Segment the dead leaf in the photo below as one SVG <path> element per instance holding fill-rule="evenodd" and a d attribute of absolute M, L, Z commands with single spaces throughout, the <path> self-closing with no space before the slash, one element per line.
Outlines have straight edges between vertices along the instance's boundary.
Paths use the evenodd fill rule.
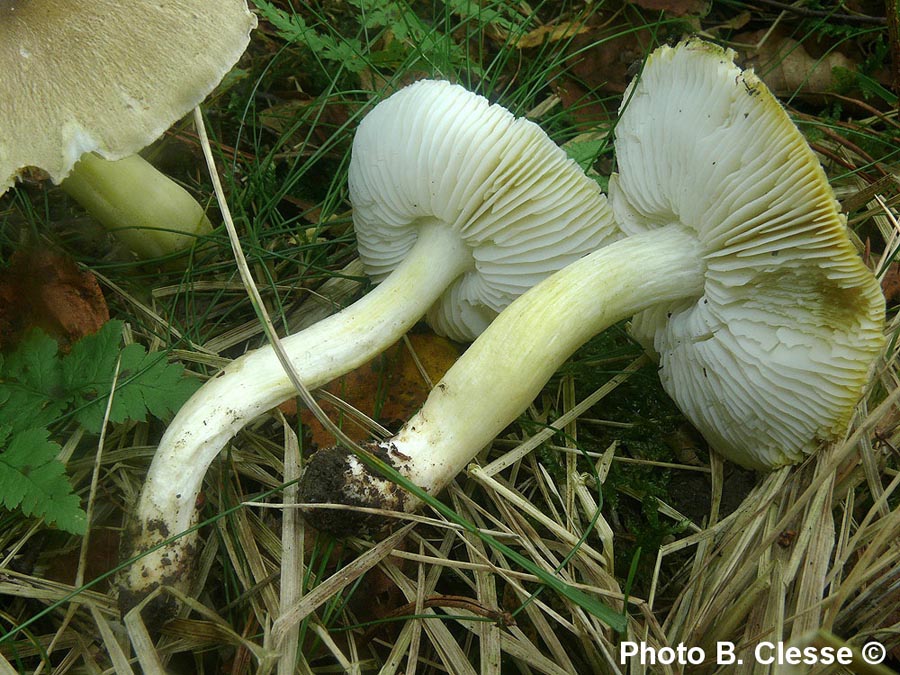
<path fill-rule="evenodd" d="M 325 389 L 389 428 L 411 417 L 424 401 L 431 389 L 402 340 L 371 361 L 325 387 Z M 431 333 L 408 335 L 413 349 L 432 384 L 436 383 L 455 361 L 459 354 L 453 342 Z M 345 416 L 332 405 L 322 400 L 322 408 L 354 441 L 363 441 L 370 437 L 369 431 Z M 305 408 L 301 413 L 301 420 L 309 429 L 312 445 L 319 447 L 333 446 L 334 439 Z"/>
<path fill-rule="evenodd" d="M 342 131 L 350 118 L 359 107 L 354 103 L 342 101 L 323 101 L 304 94 L 287 92 L 283 94 L 284 100 L 260 112 L 260 121 L 263 127 L 277 135 L 281 144 L 288 152 L 308 146 L 328 146 L 333 140 L 333 136 Z M 342 153 L 343 149 L 339 148 L 334 153 Z"/>
<path fill-rule="evenodd" d="M 653 43 L 653 36 L 648 30 L 638 30 L 621 35 L 608 36 L 604 34 L 606 29 L 594 28 L 589 32 L 575 37 L 567 50 L 572 56 L 567 60 L 565 69 L 552 83 L 553 90 L 569 113 L 580 131 L 596 130 L 597 124 L 615 116 L 617 103 L 604 103 L 603 98 L 612 95 L 617 96 L 623 93 L 626 87 Z"/>
<path fill-rule="evenodd" d="M 764 31 L 737 35 L 735 41 L 759 45 L 745 52 L 744 67 L 753 67 L 757 74 L 776 96 L 801 96 L 808 97 L 833 90 L 835 84 L 832 70 L 836 67 L 853 70 L 853 61 L 842 52 L 832 51 L 814 55 L 809 52 L 805 45 L 786 35 L 777 32 L 771 34 L 763 41 Z"/>
<path fill-rule="evenodd" d="M 9 268 L 0 274 L 0 350 L 14 346 L 28 329 L 37 327 L 58 340 L 62 351 L 67 351 L 71 345 L 83 336 L 94 333 L 109 320 L 109 311 L 101 290 L 94 275 L 80 269 L 71 258 L 45 250 L 30 249 L 18 251 L 11 257 Z"/>
<path fill-rule="evenodd" d="M 520 38 L 515 43 L 515 47 L 519 49 L 523 49 L 541 46 L 546 43 L 552 43 L 571 38 L 571 37 L 585 33 L 590 29 L 582 22 L 567 22 L 569 21 L 551 25 L 547 25 L 541 26 L 529 32 Z"/>
<path fill-rule="evenodd" d="M 571 63 L 571 69 L 574 75 L 589 88 L 599 90 L 608 94 L 621 94 L 637 73 L 646 56 L 655 45 L 655 35 L 647 29 L 638 29 L 621 34 L 608 34 L 606 29 L 594 33 L 577 37 L 573 42 L 571 49 L 573 56 Z"/>
<path fill-rule="evenodd" d="M 881 281 L 881 286 L 888 306 L 894 305 L 900 297 L 900 265 L 896 262 L 892 262 L 883 275 Z"/>
<path fill-rule="evenodd" d="M 733 16 L 727 18 L 714 26 L 712 26 L 707 30 L 712 34 L 717 35 L 723 31 L 735 31 L 743 29 L 751 21 L 753 17 L 750 11 L 742 11 Z"/>
<path fill-rule="evenodd" d="M 112 570 L 119 563 L 120 528 L 105 526 L 99 526 L 91 529 L 87 554 L 85 560 L 84 581 L 90 581 Z M 67 584 L 75 583 L 81 553 L 79 548 L 75 547 L 47 556 L 45 578 Z M 98 588 L 102 590 L 108 587 L 109 579 L 105 579 Z"/>

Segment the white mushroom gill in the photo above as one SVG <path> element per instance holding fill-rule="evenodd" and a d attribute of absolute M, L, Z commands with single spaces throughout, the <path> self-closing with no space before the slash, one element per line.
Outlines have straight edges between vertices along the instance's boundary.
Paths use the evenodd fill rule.
<path fill-rule="evenodd" d="M 751 70 L 742 72 L 732 63 L 732 53 L 696 40 L 675 49 L 661 49 L 651 56 L 617 130 L 616 146 L 619 174 L 610 181 L 611 201 L 624 231 L 638 234 L 672 218 L 693 226 L 704 254 L 707 270 L 704 296 L 673 306 L 660 306 L 634 318 L 632 332 L 659 355 L 662 385 L 715 449 L 731 460 L 750 467 L 767 469 L 796 462 L 845 431 L 873 360 L 883 344 L 884 299 L 876 281 L 847 238 L 845 222 L 821 166 L 789 117 Z M 686 97 L 685 81 L 697 89 Z"/>
<path fill-rule="evenodd" d="M 404 475 L 429 493 L 436 493 L 531 402 L 548 378 L 577 347 L 612 323 L 636 313 L 633 332 L 660 356 L 660 374 L 665 389 L 716 450 L 741 465 L 766 470 L 799 460 L 845 430 L 871 365 L 883 345 L 884 300 L 877 282 L 853 248 L 824 173 L 798 129 L 754 74 L 734 66 L 732 52 L 694 40 L 655 51 L 623 97 L 627 104 L 616 127 L 618 174 L 610 179 L 611 202 L 618 221 L 629 236 L 595 252 L 536 285 L 506 308 L 444 376 L 419 412 L 394 437 L 374 447 Z M 351 470 L 323 491 L 306 484 L 300 488 L 309 501 L 358 503 L 359 488 L 340 484 L 359 480 Z M 378 507 L 412 509 L 418 501 L 371 473 L 367 480 L 380 489 Z M 346 531 L 344 510 L 326 524 L 334 531 Z M 315 455 L 308 470 L 314 484 L 324 477 Z M 340 466 L 332 452 L 322 461 Z M 343 464 L 352 468 L 358 461 L 350 456 Z"/>
<path fill-rule="evenodd" d="M 449 82 L 422 81 L 399 91 L 374 107 L 359 125 L 354 141 L 348 177 L 361 259 L 378 286 L 350 307 L 281 342 L 304 385 L 313 390 L 367 361 L 391 345 L 425 315 L 436 318 L 436 330 L 470 341 L 501 308 L 532 284 L 619 236 L 605 198 L 596 182 L 588 178 L 538 126 Z M 137 526 L 130 543 L 134 552 L 146 551 L 197 522 L 195 504 L 206 470 L 223 446 L 247 423 L 295 393 L 272 349 L 267 347 L 242 356 L 205 384 L 178 413 L 160 442 L 137 507 Z M 123 585 L 127 599 L 137 599 L 160 583 L 184 583 L 188 579 L 196 533 L 147 554 L 129 569 Z M 461 312 L 452 303 L 463 300 Z"/>

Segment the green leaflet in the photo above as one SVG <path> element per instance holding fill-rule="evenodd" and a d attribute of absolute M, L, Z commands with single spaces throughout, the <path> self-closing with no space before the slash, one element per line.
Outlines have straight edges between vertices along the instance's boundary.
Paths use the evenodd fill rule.
<path fill-rule="evenodd" d="M 35 428 L 21 432 L 9 439 L 9 429 L 1 428 L 0 433 L 0 446 L 6 446 L 0 454 L 0 503 L 8 509 L 19 508 L 27 516 L 42 517 L 63 530 L 76 534 L 83 534 L 86 529 L 85 513 L 65 474 L 65 466 L 56 459 L 61 447 L 47 438 L 49 433 L 47 429 Z"/>
<path fill-rule="evenodd" d="M 149 353 L 140 345 L 121 346 L 122 321 L 109 321 L 98 332 L 77 342 L 67 356 L 59 354 L 57 342 L 39 331 L 32 331 L 15 351 L 0 358 L 0 503 L 8 509 L 20 508 L 26 516 L 41 517 L 61 529 L 77 534 L 85 531 L 85 515 L 65 473 L 65 466 L 56 459 L 60 449 L 51 439 L 51 431 L 73 417 L 88 432 L 100 433 L 118 364 L 118 374 L 109 417 L 110 422 L 119 423 L 129 420 L 144 421 L 148 415 L 161 418 L 171 415 L 200 386 L 197 380 L 186 378 L 180 365 L 167 363 L 165 353 Z"/>

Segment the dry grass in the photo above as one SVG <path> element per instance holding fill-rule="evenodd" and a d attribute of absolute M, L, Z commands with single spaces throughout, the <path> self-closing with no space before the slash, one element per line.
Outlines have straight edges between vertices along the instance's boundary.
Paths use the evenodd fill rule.
<path fill-rule="evenodd" d="M 547 592 L 535 594 L 540 580 L 520 571 L 473 536 L 434 517 L 410 523 L 380 542 L 348 541 L 343 563 L 335 566 L 308 544 L 314 535 L 297 515 L 293 485 L 281 491 L 281 501 L 237 509 L 208 536 L 202 573 L 195 586 L 201 598 L 209 596 L 212 570 L 227 566 L 230 605 L 211 610 L 206 602 L 183 596 L 184 616 L 168 625 L 158 645 L 153 643 L 134 612 L 119 625 L 110 593 L 84 591 L 71 598 L 75 587 L 5 570 L 0 593 L 11 601 L 4 617 L 20 622 L 30 608 L 60 601 L 56 632 L 24 635 L 2 648 L 3 657 L 31 663 L 42 649 L 55 668 L 37 668 L 34 672 L 189 672 L 204 660 L 183 656 L 211 650 L 231 655 L 223 660 L 230 672 L 402 672 L 499 673 L 514 669 L 536 673 L 625 672 L 680 672 L 675 667 L 621 667 L 617 654 L 620 640 L 639 640 L 658 647 L 683 643 L 714 652 L 716 640 L 736 642 L 745 666 L 721 668 L 719 672 L 771 672 L 748 656 L 761 640 L 827 645 L 832 633 L 853 647 L 875 639 L 891 651 L 900 648 L 900 546 L 900 521 L 895 422 L 898 397 L 895 345 L 876 367 L 868 398 L 846 440 L 823 450 L 801 466 L 781 470 L 762 478 L 734 512 L 720 515 L 723 464 L 712 457 L 712 505 L 707 518 L 661 548 L 649 597 L 630 597 L 628 634 L 619 636 L 581 608 Z M 622 571 L 613 569 L 614 528 L 596 513 L 596 489 L 570 460 L 563 481 L 550 476 L 531 451 L 551 433 L 519 437 L 513 446 L 459 479 L 446 497 L 460 514 L 577 588 L 599 595 L 615 608 L 623 606 Z M 247 438 L 219 468 L 207 494 L 223 508 L 246 499 L 239 489 L 244 478 L 273 487 L 298 475 L 298 444 L 290 425 L 282 424 L 286 440 L 281 451 L 267 438 Z M 366 608 L 337 610 L 341 596 L 361 577 L 369 581 L 356 591 L 372 603 L 387 593 L 401 610 L 397 621 L 376 629 L 334 630 L 366 616 Z M 613 388 L 606 385 L 581 402 L 566 394 L 557 426 L 567 430 L 570 450 L 578 436 L 579 418 Z M 125 456 L 111 452 L 99 459 L 100 474 L 116 471 Z M 601 481 L 616 456 L 615 445 L 595 458 Z M 681 554 L 676 575 L 665 560 Z M 684 518 L 661 503 L 664 518 Z M 625 368 L 616 381 L 626 380 L 636 368 Z M 567 377 L 560 389 L 572 391 Z"/>

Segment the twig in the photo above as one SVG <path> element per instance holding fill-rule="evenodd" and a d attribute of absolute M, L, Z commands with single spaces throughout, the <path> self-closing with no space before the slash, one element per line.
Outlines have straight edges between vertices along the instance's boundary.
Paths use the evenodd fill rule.
<path fill-rule="evenodd" d="M 362 453 L 361 448 L 340 429 L 323 411 L 308 389 L 302 382 L 286 352 L 267 312 L 240 245 L 240 241 L 225 196 L 212 152 L 201 111 L 198 106 L 194 111 L 194 121 L 219 207 L 232 247 L 239 274 L 263 327 L 265 334 L 285 372 L 303 402 L 316 418 L 344 447 Z"/>
<path fill-rule="evenodd" d="M 845 23 L 850 23 L 860 25 L 883 25 L 888 24 L 887 18 L 858 14 L 846 14 L 834 12 L 826 10 L 817 10 L 781 2 L 777 0 L 754 0 L 754 4 L 763 5 L 781 11 L 789 12 L 803 17 L 826 18 Z M 893 0 L 886 0 L 890 4 Z"/>
<path fill-rule="evenodd" d="M 449 595 L 439 595 L 423 599 L 420 608 L 453 608 L 462 609 L 496 623 L 501 626 L 510 626 L 517 625 L 514 616 L 508 611 L 492 609 L 483 605 L 476 600 L 465 596 Z M 386 613 L 377 624 L 370 627 L 363 635 L 361 642 L 365 643 L 371 640 L 375 634 L 383 625 L 383 621 L 400 619 L 405 617 L 412 618 L 412 613 L 417 611 L 417 603 L 413 601 L 400 606 Z"/>

